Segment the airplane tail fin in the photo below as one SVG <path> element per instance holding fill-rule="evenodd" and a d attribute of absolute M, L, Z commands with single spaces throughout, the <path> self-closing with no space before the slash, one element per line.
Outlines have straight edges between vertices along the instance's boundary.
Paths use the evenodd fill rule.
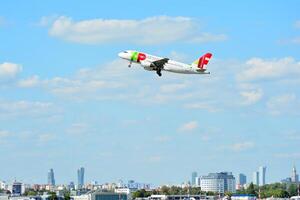
<path fill-rule="evenodd" d="M 198 68 L 199 68 L 200 71 L 205 71 L 207 68 L 207 63 L 208 65 L 210 58 L 211 60 L 212 55 L 211 53 L 207 53 L 205 54 L 201 57 L 193 62 L 192 65 Z"/>

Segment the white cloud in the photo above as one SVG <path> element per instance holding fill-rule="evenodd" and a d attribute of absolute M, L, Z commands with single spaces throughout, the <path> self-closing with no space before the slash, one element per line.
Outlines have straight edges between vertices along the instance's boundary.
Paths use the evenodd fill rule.
<path fill-rule="evenodd" d="M 225 34 L 213 35 L 215 34 L 205 33 L 201 33 L 200 35 L 194 38 L 192 38 L 190 42 L 196 43 L 213 42 L 218 42 L 227 40 L 227 36 Z"/>
<path fill-rule="evenodd" d="M 300 75 L 300 63 L 295 61 L 294 58 L 290 57 L 286 57 L 279 59 L 267 60 L 260 58 L 253 58 L 247 61 L 246 64 L 246 69 L 239 73 L 237 77 L 239 81 L 250 81 L 264 79 L 268 79 L 281 78 L 288 75 L 293 76 Z"/>
<path fill-rule="evenodd" d="M 37 86 L 46 90 L 57 97 L 69 100 L 78 101 L 84 101 L 88 100 L 99 101 L 123 101 L 145 105 L 166 104 L 175 104 L 180 108 L 206 110 L 209 112 L 215 112 L 242 108 L 238 106 L 244 105 L 246 109 L 258 102 L 263 101 L 265 106 L 265 99 L 270 99 L 272 92 L 264 82 L 247 82 L 255 79 L 251 75 L 251 79 L 236 79 L 236 73 L 240 75 L 246 72 L 241 68 L 246 62 L 228 61 L 218 61 L 212 64 L 213 75 L 207 76 L 188 76 L 164 72 L 163 78 L 158 77 L 154 72 L 148 72 L 137 66 L 128 69 L 126 61 L 118 59 L 109 63 L 90 68 L 81 69 L 70 76 L 49 78 L 44 80 L 34 76 L 20 80 L 17 85 L 20 87 L 30 87 Z M 266 83 L 277 83 L 276 89 L 277 93 L 287 87 L 280 83 L 276 79 Z M 297 63 L 292 60 L 292 66 L 286 66 L 293 71 L 297 71 Z M 279 80 L 287 79 L 296 75 L 290 72 Z M 273 62 L 274 60 L 268 61 L 260 59 L 262 63 L 269 62 Z M 246 69 L 254 67 L 246 65 Z M 294 90 L 289 86 L 289 91 Z M 285 60 L 283 59 L 274 59 L 277 60 Z M 262 109 L 258 106 L 257 109 Z"/>
<path fill-rule="evenodd" d="M 3 138 L 5 138 L 11 135 L 11 132 L 4 130 L 0 130 L 0 139 Z"/>
<path fill-rule="evenodd" d="M 31 101 L 10 101 L 0 100 L 0 116 L 5 117 L 5 118 L 11 116 L 27 116 L 25 117 L 32 116 L 42 116 L 47 115 L 47 116 L 52 113 L 58 111 L 54 106 L 53 104 L 49 102 Z"/>
<path fill-rule="evenodd" d="M 181 83 L 175 83 L 173 84 L 167 84 L 163 85 L 160 87 L 160 91 L 164 93 L 170 93 L 177 92 L 179 90 L 183 89 L 187 87 L 187 84 Z"/>
<path fill-rule="evenodd" d="M 6 62 L 5 62 L 1 64 L 0 65 L 0 78 L 14 78 L 16 75 L 22 71 L 22 66 L 18 64 Z"/>
<path fill-rule="evenodd" d="M 49 30 L 49 34 L 54 37 L 57 37 L 68 41 L 87 44 L 97 44 L 113 42 L 115 43 L 119 42 L 142 44 L 158 44 L 176 42 L 215 42 L 226 40 L 226 36 L 224 34 L 216 35 L 209 33 L 203 33 L 199 31 L 199 26 L 194 19 L 186 17 L 175 17 L 161 16 L 151 17 L 139 20 L 129 20 L 107 19 L 95 19 L 78 21 L 74 21 L 71 17 L 61 16 L 54 21 Z"/>
<path fill-rule="evenodd" d="M 236 143 L 229 146 L 230 149 L 234 151 L 242 151 L 250 149 L 254 147 L 256 145 L 252 142 L 243 142 L 239 143 Z"/>
<path fill-rule="evenodd" d="M 263 93 L 262 89 L 258 89 L 256 90 L 248 91 L 244 91 L 240 92 L 241 97 L 242 95 L 243 100 L 242 104 L 245 105 L 251 105 L 259 101 L 263 97 Z"/>
<path fill-rule="evenodd" d="M 292 159 L 296 159 L 300 158 L 300 153 L 294 152 L 292 153 L 281 153 L 275 154 L 275 157 L 282 158 Z"/>
<path fill-rule="evenodd" d="M 89 129 L 88 125 L 84 123 L 73 123 L 66 131 L 68 134 L 73 135 L 86 135 L 88 133 Z"/>
<path fill-rule="evenodd" d="M 178 130 L 182 132 L 189 132 L 195 130 L 197 127 L 198 129 L 198 122 L 196 121 L 192 121 L 185 123 L 181 126 L 181 128 L 180 126 Z"/>
<path fill-rule="evenodd" d="M 184 104 L 184 106 L 183 107 L 187 109 L 201 109 L 206 110 L 210 112 L 217 112 L 221 110 L 215 105 L 217 103 L 215 102 L 197 102 L 195 103 L 188 103 Z"/>
<path fill-rule="evenodd" d="M 20 87 L 24 88 L 28 88 L 37 86 L 39 82 L 39 77 L 35 75 L 34 76 L 24 79 L 18 81 L 17 85 Z"/>
<path fill-rule="evenodd" d="M 278 115 L 286 113 L 300 114 L 299 111 L 300 106 L 300 102 L 297 99 L 296 95 L 294 94 L 285 94 L 270 98 L 267 102 L 266 105 L 271 115 Z"/>

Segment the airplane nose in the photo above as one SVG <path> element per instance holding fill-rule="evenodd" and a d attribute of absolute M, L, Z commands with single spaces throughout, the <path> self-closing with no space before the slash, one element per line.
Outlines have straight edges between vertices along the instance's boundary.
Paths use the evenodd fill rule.
<path fill-rule="evenodd" d="M 124 59 L 128 59 L 129 55 L 127 54 L 129 53 L 121 52 L 117 55 L 121 58 Z"/>
<path fill-rule="evenodd" d="M 118 56 L 121 58 L 123 58 L 123 52 L 119 52 L 121 53 L 118 53 Z"/>

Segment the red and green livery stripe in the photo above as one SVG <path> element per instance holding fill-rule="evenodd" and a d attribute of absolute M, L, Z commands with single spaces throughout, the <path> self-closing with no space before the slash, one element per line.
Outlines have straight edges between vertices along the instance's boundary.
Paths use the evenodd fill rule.
<path fill-rule="evenodd" d="M 131 58 L 132 61 L 139 62 L 146 59 L 146 55 L 142 53 L 136 52 L 136 51 L 132 53 Z"/>

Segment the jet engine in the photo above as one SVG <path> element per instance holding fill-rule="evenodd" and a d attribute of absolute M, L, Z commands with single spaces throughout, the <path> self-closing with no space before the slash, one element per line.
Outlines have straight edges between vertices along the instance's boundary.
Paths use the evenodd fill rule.
<path fill-rule="evenodd" d="M 152 71 L 153 69 L 152 63 L 148 61 L 142 61 L 141 64 L 144 68 L 145 70 Z"/>

